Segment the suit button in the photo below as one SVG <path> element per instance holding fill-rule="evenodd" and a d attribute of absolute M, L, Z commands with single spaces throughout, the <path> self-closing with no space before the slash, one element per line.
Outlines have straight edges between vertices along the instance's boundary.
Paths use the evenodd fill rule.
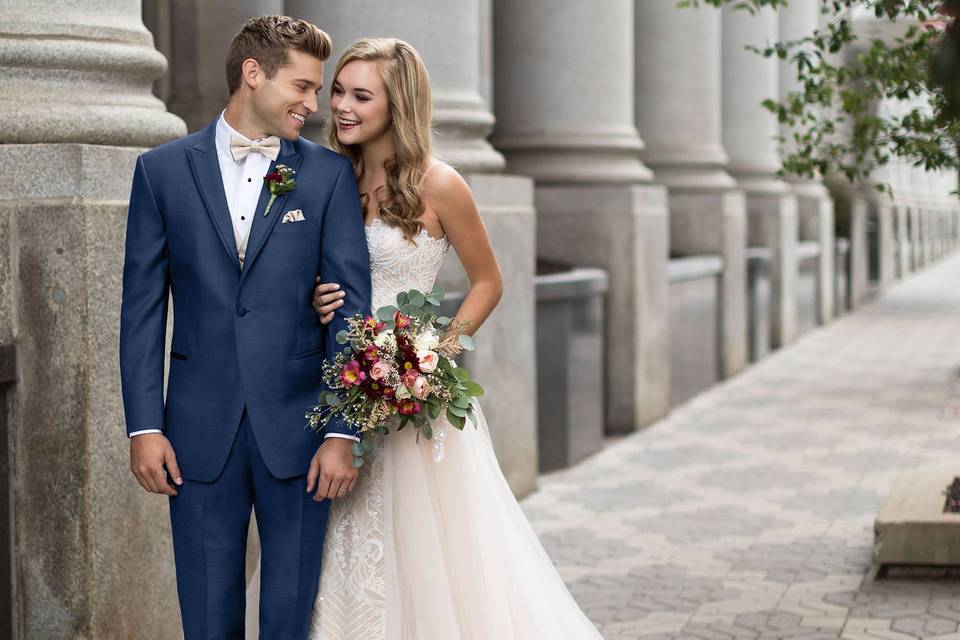
<path fill-rule="evenodd" d="M 246 315 L 248 311 L 248 310 L 242 307 L 238 307 L 237 314 L 242 317 Z"/>

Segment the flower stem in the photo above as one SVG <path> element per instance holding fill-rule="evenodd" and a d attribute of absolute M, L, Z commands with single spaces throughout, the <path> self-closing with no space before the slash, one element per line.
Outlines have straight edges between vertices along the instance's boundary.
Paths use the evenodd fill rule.
<path fill-rule="evenodd" d="M 271 194 L 271 196 L 269 200 L 263 215 L 266 216 L 269 212 L 271 207 L 275 200 L 276 200 L 277 196 L 276 194 Z"/>

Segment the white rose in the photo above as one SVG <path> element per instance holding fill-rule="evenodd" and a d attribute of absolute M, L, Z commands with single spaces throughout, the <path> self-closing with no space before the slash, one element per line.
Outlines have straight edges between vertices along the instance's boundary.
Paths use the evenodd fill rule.
<path fill-rule="evenodd" d="M 439 355 L 433 351 L 425 349 L 417 352 L 417 356 L 419 363 L 419 370 L 424 373 L 431 373 L 435 371 L 439 362 Z"/>
<path fill-rule="evenodd" d="M 411 391 L 404 385 L 402 384 L 398 386 L 397 385 L 395 395 L 397 399 L 406 399 L 412 397 Z"/>
<path fill-rule="evenodd" d="M 382 332 L 375 337 L 374 344 L 379 347 L 387 349 L 388 351 L 396 349 L 396 339 L 392 332 Z"/>
<path fill-rule="evenodd" d="M 439 344 L 439 336 L 431 330 L 428 330 L 417 337 L 414 346 L 417 351 L 432 350 L 436 348 Z"/>

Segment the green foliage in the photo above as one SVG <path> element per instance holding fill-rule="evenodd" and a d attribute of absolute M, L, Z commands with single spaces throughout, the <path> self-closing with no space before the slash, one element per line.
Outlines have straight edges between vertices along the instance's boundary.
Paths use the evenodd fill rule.
<path fill-rule="evenodd" d="M 942 14 L 959 15 L 959 0 L 819 0 L 826 21 L 824 27 L 799 40 L 770 43 L 763 47 L 748 47 L 760 55 L 790 62 L 802 89 L 777 100 L 775 96 L 763 103 L 791 133 L 787 136 L 781 173 L 806 177 L 840 175 L 855 183 L 866 180 L 875 168 L 889 163 L 895 158 L 929 170 L 957 169 L 960 134 L 960 30 L 952 23 L 945 32 L 921 25 L 926 21 L 950 20 Z M 867 42 L 859 40 L 852 27 L 850 16 L 853 9 L 864 9 L 879 19 L 908 25 L 900 35 L 885 41 L 875 37 Z M 818 0 L 682 0 L 677 6 L 695 8 L 701 5 L 728 6 L 754 13 L 764 7 L 781 7 L 793 2 L 813 2 Z M 883 113 L 876 108 L 883 99 L 923 103 L 930 108 L 913 108 L 907 113 Z"/>

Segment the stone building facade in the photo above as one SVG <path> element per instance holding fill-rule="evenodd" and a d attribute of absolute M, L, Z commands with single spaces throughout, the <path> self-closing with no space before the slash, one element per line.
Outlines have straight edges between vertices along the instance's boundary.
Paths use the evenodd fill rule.
<path fill-rule="evenodd" d="M 166 501 L 143 493 L 129 474 L 117 362 L 120 286 L 126 204 L 135 157 L 143 150 L 195 130 L 218 115 L 226 99 L 222 55 L 244 18 L 280 12 L 315 21 L 333 36 L 336 53 L 360 36 L 391 35 L 409 40 L 425 57 L 434 87 L 438 152 L 467 176 L 507 278 L 504 299 L 480 336 L 471 365 L 490 390 L 485 407 L 503 469 L 518 496 L 535 489 L 537 472 L 535 264 L 536 257 L 607 270 L 604 416 L 609 434 L 643 428 L 710 383 L 736 373 L 766 350 L 789 344 L 807 326 L 828 322 L 840 310 L 955 249 L 959 230 L 957 204 L 947 196 L 957 178 L 894 167 L 895 198 L 887 201 L 863 191 L 777 178 L 776 124 L 757 102 L 792 89 L 791 78 L 777 62 L 749 55 L 742 46 L 811 31 L 819 19 L 811 1 L 752 17 L 742 12 L 677 10 L 675 0 L 608 0 L 601 3 L 489 0 L 321 3 L 304 0 L 0 0 L 0 168 L 0 239 L 0 342 L 17 345 L 18 379 L 7 390 L 0 470 L 0 637 L 29 638 L 175 638 L 179 635 Z M 441 277 L 448 290 L 464 290 L 467 283 L 453 258 Z M 845 237 L 850 254 L 836 254 L 835 234 Z"/>

